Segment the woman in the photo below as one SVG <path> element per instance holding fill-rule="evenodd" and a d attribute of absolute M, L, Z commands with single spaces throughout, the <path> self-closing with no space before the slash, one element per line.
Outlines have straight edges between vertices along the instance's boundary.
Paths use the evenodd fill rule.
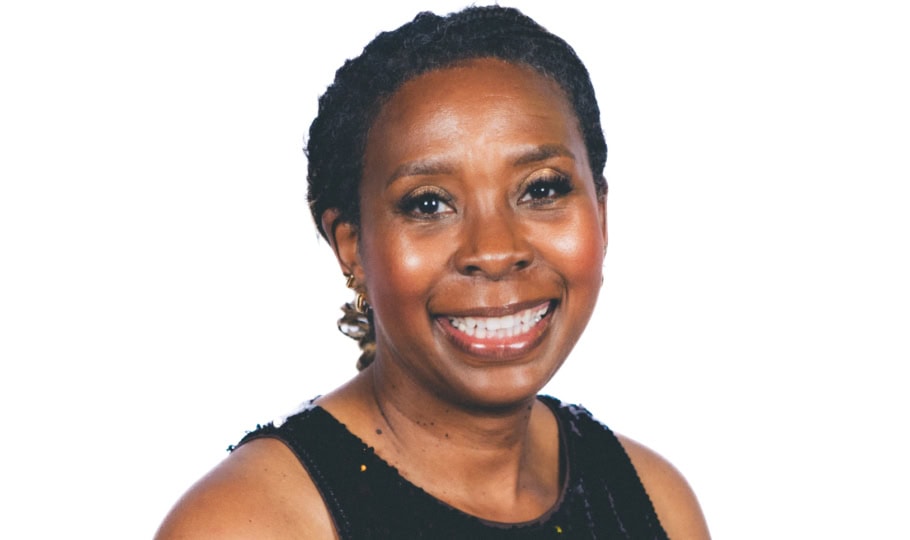
<path fill-rule="evenodd" d="M 311 208 L 319 230 L 328 240 L 356 297 L 339 325 L 364 348 L 357 377 L 280 424 L 264 427 L 246 437 L 227 459 L 186 494 L 160 528 L 159 538 L 552 538 L 707 538 L 707 530 L 694 495 L 674 468 L 646 447 L 612 433 L 582 409 L 536 395 L 566 358 L 589 320 L 603 279 L 602 262 L 607 243 L 603 167 L 607 156 L 596 102 L 587 71 L 569 46 L 515 10 L 482 6 L 440 18 L 426 12 L 398 30 L 379 35 L 359 57 L 346 63 L 322 98 L 307 146 Z"/>

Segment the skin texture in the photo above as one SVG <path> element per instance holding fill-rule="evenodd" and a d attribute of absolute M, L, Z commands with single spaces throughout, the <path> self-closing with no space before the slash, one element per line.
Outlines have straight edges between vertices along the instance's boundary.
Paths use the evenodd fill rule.
<path fill-rule="evenodd" d="M 488 60 L 485 68 L 456 68 L 428 74 L 403 86 L 383 108 L 368 137 L 361 191 L 361 227 L 358 232 L 345 224 L 336 229 L 336 242 L 344 264 L 364 287 L 376 319 L 378 371 L 386 386 L 407 382 L 421 403 L 441 394 L 449 401 L 481 407 L 521 407 L 554 374 L 586 326 L 602 283 L 602 263 L 606 242 L 603 204 L 597 200 L 584 145 L 572 113 L 558 86 L 533 72 Z M 484 315 L 547 302 L 556 303 L 539 346 L 510 350 L 506 359 L 495 349 L 487 356 L 462 350 L 445 332 L 437 318 L 449 315 Z M 572 191 L 564 195 L 534 199 L 527 193 L 534 181 L 558 175 L 568 177 Z M 408 196 L 426 194 L 446 200 L 435 214 L 425 215 L 399 209 Z M 560 154 L 537 160 L 546 147 Z M 475 84 L 465 84 L 462 75 L 475 74 Z"/>
<path fill-rule="evenodd" d="M 488 58 L 425 74 L 408 82 L 384 104 L 368 135 L 362 184 L 360 228 L 337 220 L 331 209 L 322 218 L 343 271 L 353 275 L 375 311 L 377 350 L 375 362 L 349 383 L 317 401 L 412 482 L 451 505 L 490 521 L 521 522 L 538 518 L 556 503 L 561 485 L 557 426 L 551 412 L 534 397 L 565 360 L 590 318 L 602 281 L 602 262 L 607 242 L 604 200 L 597 198 L 583 140 L 571 108 L 557 84 L 529 69 Z M 256 440 L 240 448 L 188 492 L 162 526 L 158 538 L 335 538 L 331 520 L 311 480 L 288 449 L 273 440 Z M 651 497 L 662 522 L 672 538 L 708 538 L 707 528 L 691 489 L 670 464 L 640 444 L 621 438 Z M 530 308 L 546 308 L 546 315 L 529 331 L 493 340 L 468 336 L 452 328 L 451 318 L 504 316 Z"/>

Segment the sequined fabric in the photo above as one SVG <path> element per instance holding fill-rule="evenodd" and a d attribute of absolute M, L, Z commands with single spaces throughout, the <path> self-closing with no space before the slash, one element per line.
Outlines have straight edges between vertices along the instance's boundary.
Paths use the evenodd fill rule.
<path fill-rule="evenodd" d="M 262 437 L 276 438 L 284 442 L 297 456 L 317 486 L 332 516 L 340 537 L 344 540 L 429 538 L 436 539 L 509 540 L 516 539 L 615 539 L 658 540 L 667 538 L 635 470 L 616 436 L 581 406 L 565 405 L 551 397 L 541 395 L 539 399 L 555 412 L 562 438 L 562 455 L 566 473 L 565 489 L 557 504 L 537 521 L 519 524 L 492 523 L 467 514 L 437 499 L 407 480 L 325 410 L 316 405 L 290 417 L 278 427 L 270 423 L 245 436 L 240 444 Z"/>

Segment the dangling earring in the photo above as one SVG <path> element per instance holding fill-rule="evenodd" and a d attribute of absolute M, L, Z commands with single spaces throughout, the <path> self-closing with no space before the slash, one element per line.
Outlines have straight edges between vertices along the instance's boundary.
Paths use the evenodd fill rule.
<path fill-rule="evenodd" d="M 347 278 L 346 285 L 348 288 L 355 291 L 354 307 L 359 314 L 366 314 L 370 307 L 363 292 L 357 290 L 355 282 L 355 278 L 353 274 L 347 274 L 346 277 Z"/>
<path fill-rule="evenodd" d="M 357 311 L 362 314 L 366 314 L 370 308 L 369 304 L 366 300 L 365 295 L 361 292 L 357 292 L 355 298 L 355 302 L 354 306 Z"/>

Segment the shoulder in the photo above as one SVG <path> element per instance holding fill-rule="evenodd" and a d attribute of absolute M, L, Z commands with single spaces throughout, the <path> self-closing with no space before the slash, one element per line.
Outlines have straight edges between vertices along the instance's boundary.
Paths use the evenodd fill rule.
<path fill-rule="evenodd" d="M 156 539 L 164 540 L 218 538 L 232 539 L 335 538 L 334 526 L 318 490 L 291 450 L 277 439 L 261 438 L 249 442 L 239 447 L 218 466 L 194 485 L 175 505 L 157 532 Z"/>
<path fill-rule="evenodd" d="M 660 521 L 670 538 L 682 540 L 691 539 L 706 539 L 710 537 L 703 514 L 693 491 L 683 476 L 671 463 L 649 448 L 627 437 L 618 434 L 616 435 L 632 462 L 653 504 Z"/>
<path fill-rule="evenodd" d="M 598 455 L 589 459 L 606 460 L 615 458 L 624 451 L 635 470 L 667 535 L 674 540 L 701 540 L 710 538 L 703 514 L 693 491 L 683 476 L 671 463 L 649 448 L 625 436 L 615 433 L 593 417 L 583 406 L 561 403 L 553 398 L 543 397 L 544 401 L 558 405 L 558 415 L 568 422 L 571 430 L 584 439 L 599 441 L 586 447 Z M 622 450 L 616 447 L 617 440 Z"/>

